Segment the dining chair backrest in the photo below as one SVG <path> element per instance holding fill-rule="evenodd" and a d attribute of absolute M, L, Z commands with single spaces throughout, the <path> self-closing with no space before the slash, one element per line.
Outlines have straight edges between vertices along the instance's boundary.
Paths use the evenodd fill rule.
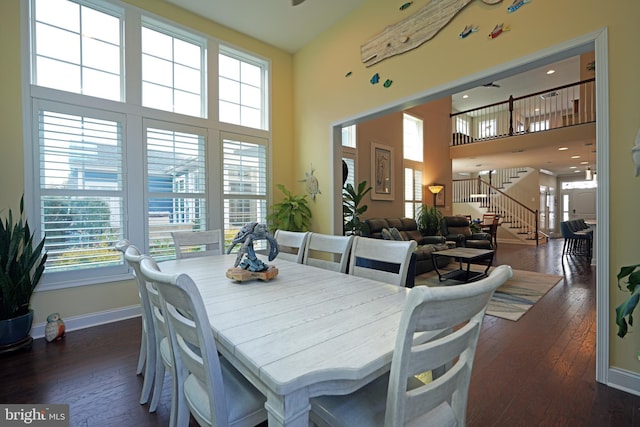
<path fill-rule="evenodd" d="M 213 255 L 222 255 L 224 252 L 224 242 L 222 238 L 222 233 L 220 229 L 214 230 L 190 231 L 175 231 L 171 233 L 174 243 L 176 254 L 176 259 L 190 258 Z"/>
<path fill-rule="evenodd" d="M 160 296 L 153 282 L 149 281 L 141 269 L 142 260 L 146 260 L 157 268 L 157 264 L 151 257 L 144 255 L 130 247 L 125 253 L 125 259 L 133 268 L 141 290 L 141 294 L 148 302 L 149 307 L 148 315 L 150 319 L 148 329 L 153 332 L 148 343 L 155 353 L 155 372 L 153 376 L 153 394 L 149 409 L 151 413 L 156 411 L 161 397 L 164 381 L 165 369 L 169 370 L 172 377 L 172 385 L 170 423 L 171 427 L 184 423 L 188 416 L 188 412 L 181 392 L 182 388 L 179 373 L 180 368 L 174 358 L 174 354 L 169 337 L 169 332 L 164 315 Z"/>
<path fill-rule="evenodd" d="M 417 246 L 417 242 L 413 240 L 407 241 L 394 241 L 356 236 L 352 245 L 349 266 L 349 274 L 364 277 L 383 282 L 400 286 L 405 286 L 411 257 Z"/>
<path fill-rule="evenodd" d="M 156 366 L 155 328 L 154 328 L 150 304 L 143 279 L 136 268 L 136 264 L 130 262 L 127 258 L 127 253 L 129 258 L 135 260 L 139 259 L 142 255 L 138 248 L 130 243 L 127 239 L 123 239 L 116 243 L 115 248 L 122 253 L 125 260 L 134 271 L 134 275 L 136 280 L 141 308 L 142 330 L 140 351 L 138 365 L 136 373 L 141 375 L 144 369 L 143 379 L 144 378 L 140 401 L 141 405 L 147 403 L 150 399 Z"/>
<path fill-rule="evenodd" d="M 450 425 L 445 423 L 434 422 L 437 416 L 454 417 L 458 426 L 465 426 L 465 421 L 468 391 L 478 338 L 484 314 L 494 291 L 512 277 L 512 269 L 504 265 L 495 268 L 488 277 L 469 284 L 444 287 L 417 286 L 410 291 L 401 319 L 393 356 L 389 380 L 385 418 L 385 426 L 405 425 L 410 422 L 423 425 L 419 420 L 421 416 L 433 425 Z M 447 331 L 425 344 L 415 342 L 416 333 L 427 331 L 437 331 L 443 329 Z M 434 372 L 447 366 L 446 372 L 427 383 L 416 382 L 415 375 L 429 371 Z"/>
<path fill-rule="evenodd" d="M 299 263 L 302 263 L 303 259 L 306 242 L 310 233 L 308 232 L 297 232 L 281 230 L 277 229 L 274 235 L 275 240 L 278 242 L 279 250 L 278 258 Z"/>
<path fill-rule="evenodd" d="M 340 272 L 345 273 L 347 268 L 351 247 L 353 242 L 354 236 L 341 236 L 316 233 L 310 233 L 308 237 L 304 252 L 303 263 L 309 265 Z"/>
<path fill-rule="evenodd" d="M 411 289 L 407 296 L 399 324 L 389 374 L 381 376 L 353 393 L 339 396 L 321 396 L 312 398 L 310 417 L 314 424 L 321 426 L 344 427 L 358 426 L 364 427 L 433 426 L 464 426 L 469 386 L 478 339 L 484 314 L 494 291 L 513 275 L 511 267 L 504 265 L 495 268 L 488 277 L 469 284 L 438 287 L 417 286 Z M 431 372 L 431 381 L 423 381 L 421 374 Z M 428 339 L 421 337 L 422 332 L 434 338 Z"/>
<path fill-rule="evenodd" d="M 497 223 L 497 222 L 499 219 L 499 217 L 495 214 L 483 214 L 482 225 L 491 225 Z"/>
<path fill-rule="evenodd" d="M 141 261 L 141 270 L 145 277 L 154 284 L 160 295 L 172 345 L 175 350 L 176 363 L 185 367 L 184 390 L 191 413 L 201 425 L 229 426 L 234 416 L 246 409 L 245 402 L 246 394 L 234 395 L 237 384 L 230 380 L 226 385 L 223 376 L 223 369 L 205 307 L 198 289 L 188 274 L 169 274 L 161 272 L 156 264 L 149 257 Z M 263 398 L 258 410 L 253 410 L 250 414 L 239 416 L 247 422 L 240 425 L 257 425 L 266 418 Z M 235 411 L 227 405 L 235 405 Z M 229 388 L 228 394 L 225 386 Z"/>

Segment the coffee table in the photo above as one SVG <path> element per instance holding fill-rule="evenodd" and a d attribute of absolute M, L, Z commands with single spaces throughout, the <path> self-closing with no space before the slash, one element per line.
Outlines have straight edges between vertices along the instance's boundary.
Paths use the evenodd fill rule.
<path fill-rule="evenodd" d="M 492 264 L 494 254 L 493 250 L 469 248 L 458 247 L 456 248 L 433 252 L 432 257 L 434 268 L 438 275 L 440 282 L 450 279 L 465 282 L 471 282 L 487 276 L 488 271 Z M 459 261 L 459 268 L 446 272 L 442 272 L 438 269 L 436 259 L 442 256 L 451 257 Z M 470 271 L 471 264 L 477 264 L 486 265 L 485 271 Z M 463 266 L 463 262 L 467 262 L 466 269 Z"/>

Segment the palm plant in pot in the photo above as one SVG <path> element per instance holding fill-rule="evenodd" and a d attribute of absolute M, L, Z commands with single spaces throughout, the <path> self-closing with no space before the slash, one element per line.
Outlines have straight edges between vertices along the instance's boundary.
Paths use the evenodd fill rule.
<path fill-rule="evenodd" d="M 281 202 L 273 204 L 270 208 L 271 212 L 267 217 L 270 231 L 275 232 L 277 229 L 300 232 L 308 231 L 311 223 L 312 213 L 308 203 L 307 195 L 294 195 L 281 184 L 277 184 L 276 187 L 281 190 L 286 197 Z"/>
<path fill-rule="evenodd" d="M 20 202 L 20 216 L 14 220 L 13 213 L 10 208 L 4 221 L 0 221 L 0 348 L 4 349 L 31 339 L 29 335 L 33 319 L 33 312 L 30 308 L 30 299 L 44 271 L 47 254 L 43 251 L 45 241 L 44 237 L 40 242 L 34 242 L 34 236 L 24 216 L 24 196 Z"/>
<path fill-rule="evenodd" d="M 352 184 L 348 183 L 343 187 L 343 230 L 346 235 L 361 235 L 364 233 L 368 232 L 367 225 L 365 222 L 361 221 L 361 215 L 367 211 L 368 207 L 369 206 L 361 204 L 366 194 L 373 189 L 371 186 L 367 186 L 367 181 L 365 180 L 360 182 L 356 189 Z"/>
<path fill-rule="evenodd" d="M 442 213 L 434 206 L 430 207 L 425 204 L 420 207 L 417 214 L 416 221 L 418 228 L 424 236 L 436 236 L 440 234 L 440 224 L 443 217 Z"/>

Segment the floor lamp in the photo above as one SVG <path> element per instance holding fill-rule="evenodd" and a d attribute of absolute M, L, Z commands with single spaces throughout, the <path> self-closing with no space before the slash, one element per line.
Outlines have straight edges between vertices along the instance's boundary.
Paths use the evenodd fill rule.
<path fill-rule="evenodd" d="M 443 185 L 435 184 L 427 186 L 429 190 L 433 195 L 433 205 L 435 208 L 436 204 L 436 201 L 437 195 L 444 187 Z"/>

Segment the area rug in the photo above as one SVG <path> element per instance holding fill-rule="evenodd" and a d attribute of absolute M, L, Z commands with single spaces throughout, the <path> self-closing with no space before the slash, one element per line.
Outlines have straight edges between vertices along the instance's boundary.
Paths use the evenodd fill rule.
<path fill-rule="evenodd" d="M 497 289 L 489 303 L 486 314 L 513 321 L 517 321 L 538 301 L 552 288 L 563 279 L 563 276 L 545 274 L 514 269 L 512 278 L 508 280 L 502 286 Z M 443 282 L 439 282 L 436 272 L 434 271 L 416 276 L 415 285 L 438 286 L 448 286 L 462 283 L 454 280 L 447 280 Z"/>

